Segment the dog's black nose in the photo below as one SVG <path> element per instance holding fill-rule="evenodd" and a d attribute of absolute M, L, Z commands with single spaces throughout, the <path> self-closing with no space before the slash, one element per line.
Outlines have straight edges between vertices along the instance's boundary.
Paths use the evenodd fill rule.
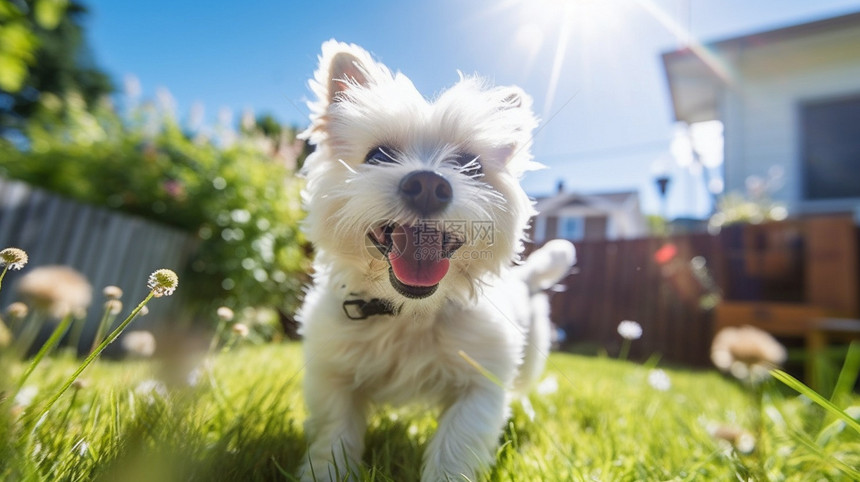
<path fill-rule="evenodd" d="M 412 172 L 402 178 L 399 187 L 399 192 L 409 206 L 422 215 L 428 215 L 440 212 L 450 203 L 453 197 L 453 192 L 450 183 L 440 174 L 434 171 L 423 170 Z"/>

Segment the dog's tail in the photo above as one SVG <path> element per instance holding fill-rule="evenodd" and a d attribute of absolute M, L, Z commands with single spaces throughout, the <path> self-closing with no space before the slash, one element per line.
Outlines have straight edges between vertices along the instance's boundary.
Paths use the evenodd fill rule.
<path fill-rule="evenodd" d="M 576 261 L 575 247 L 567 240 L 555 239 L 548 242 L 530 255 L 521 269 L 522 276 L 532 294 L 548 289 L 554 285 L 567 274 Z"/>
<path fill-rule="evenodd" d="M 565 276 L 576 262 L 575 247 L 567 240 L 551 240 L 530 255 L 524 264 L 518 268 L 521 278 L 529 290 L 530 326 L 526 327 L 527 334 L 522 363 L 514 388 L 519 394 L 524 408 L 529 416 L 533 418 L 533 411 L 528 401 L 527 394 L 540 378 L 544 370 L 552 339 L 552 331 L 549 300 L 545 290 L 549 289 Z"/>

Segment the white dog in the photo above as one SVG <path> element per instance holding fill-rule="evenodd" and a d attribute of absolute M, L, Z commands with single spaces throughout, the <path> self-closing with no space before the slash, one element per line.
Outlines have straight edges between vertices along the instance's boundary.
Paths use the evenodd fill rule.
<path fill-rule="evenodd" d="M 533 254 L 524 265 L 515 266 L 533 207 L 517 180 L 532 165 L 529 149 L 535 121 L 528 96 L 515 87 L 490 88 L 477 78 L 466 77 L 429 103 L 403 74 L 391 72 L 358 46 L 329 41 L 323 44 L 319 68 L 310 83 L 317 98 L 310 103 L 311 125 L 303 135 L 317 148 L 305 163 L 307 220 L 305 228 L 316 249 L 314 281 L 300 313 L 305 346 L 305 397 L 309 415 L 305 427 L 310 446 L 301 474 L 304 480 L 353 479 L 362 455 L 366 418 L 371 404 L 428 403 L 442 408 L 437 431 L 424 453 L 423 481 L 475 479 L 492 464 L 512 395 L 522 396 L 541 375 L 551 341 L 547 297 L 541 292 L 566 274 L 575 259 L 572 244 L 557 240 Z"/>

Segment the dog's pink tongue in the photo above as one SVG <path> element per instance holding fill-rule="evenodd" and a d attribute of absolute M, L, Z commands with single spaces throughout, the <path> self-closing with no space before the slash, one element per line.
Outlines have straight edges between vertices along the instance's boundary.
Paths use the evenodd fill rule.
<path fill-rule="evenodd" d="M 393 245 L 388 256 L 393 271 L 398 280 L 407 285 L 425 287 L 433 286 L 439 283 L 446 274 L 449 268 L 449 260 L 443 255 L 442 233 L 436 232 L 431 233 L 423 232 L 418 227 L 404 227 L 399 225 L 394 228 L 391 234 Z"/>

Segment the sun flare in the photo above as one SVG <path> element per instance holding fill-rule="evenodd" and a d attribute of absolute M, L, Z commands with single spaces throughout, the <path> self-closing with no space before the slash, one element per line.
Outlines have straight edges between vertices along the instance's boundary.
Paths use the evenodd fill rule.
<path fill-rule="evenodd" d="M 556 96 L 563 77 L 563 70 L 570 54 L 569 45 L 574 44 L 583 64 L 587 65 L 596 59 L 590 58 L 591 52 L 597 52 L 596 47 L 626 35 L 625 28 L 629 22 L 631 8 L 635 6 L 631 0 L 509 0 L 499 4 L 493 11 L 503 12 L 515 19 L 513 46 L 523 53 L 525 60 L 523 67 L 527 74 L 532 72 L 539 57 L 551 56 L 551 69 L 548 75 L 543 107 L 541 113 L 543 119 L 551 118 L 557 107 Z"/>

